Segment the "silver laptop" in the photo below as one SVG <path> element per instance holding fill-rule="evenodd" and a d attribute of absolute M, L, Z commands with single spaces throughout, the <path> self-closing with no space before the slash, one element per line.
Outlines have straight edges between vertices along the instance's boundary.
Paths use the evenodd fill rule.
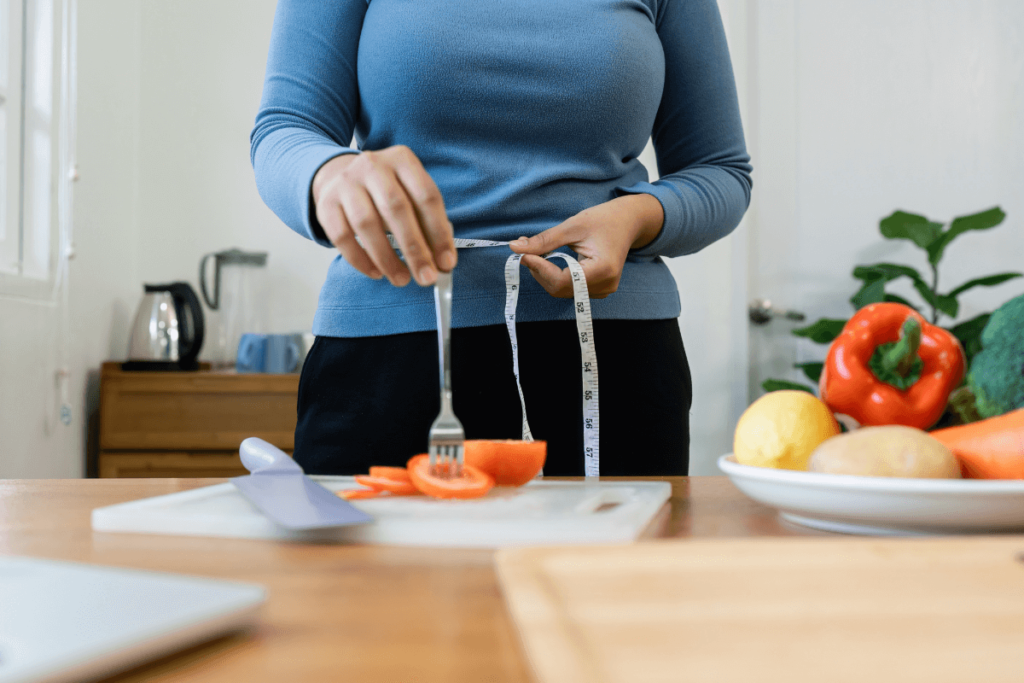
<path fill-rule="evenodd" d="M 161 573 L 19 557 L 0 557 L 0 683 L 75 681 L 105 676 L 250 625 L 267 596 L 263 586 Z"/>

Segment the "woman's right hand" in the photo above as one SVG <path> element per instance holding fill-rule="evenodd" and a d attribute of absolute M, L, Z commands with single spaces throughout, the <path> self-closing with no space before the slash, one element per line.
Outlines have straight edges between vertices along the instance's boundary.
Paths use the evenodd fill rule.
<path fill-rule="evenodd" d="M 405 286 L 410 281 L 410 269 L 421 287 L 436 282 L 437 271 L 452 271 L 457 260 L 452 227 L 447 217 L 441 193 L 416 156 L 408 147 L 398 145 L 379 150 L 338 156 L 325 163 L 314 176 L 311 190 L 317 219 L 331 242 L 354 268 L 375 280 L 385 275 L 394 286 Z M 389 232 L 393 234 L 405 259 L 404 264 L 386 239 Z"/>

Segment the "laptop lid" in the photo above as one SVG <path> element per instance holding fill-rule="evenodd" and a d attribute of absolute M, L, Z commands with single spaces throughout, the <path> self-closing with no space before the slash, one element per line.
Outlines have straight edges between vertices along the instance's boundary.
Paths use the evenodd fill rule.
<path fill-rule="evenodd" d="M 245 627 L 252 624 L 260 606 L 266 599 L 266 590 L 259 585 L 162 573 L 20 557 L 0 557 L 0 683 L 67 681 L 101 677 Z"/>

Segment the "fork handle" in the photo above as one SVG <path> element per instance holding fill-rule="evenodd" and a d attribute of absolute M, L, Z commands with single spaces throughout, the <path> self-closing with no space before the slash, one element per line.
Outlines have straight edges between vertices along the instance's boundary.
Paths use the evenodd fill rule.
<path fill-rule="evenodd" d="M 450 410 L 452 395 L 450 369 L 450 338 L 452 291 L 452 273 L 439 272 L 434 289 L 436 311 L 438 326 L 439 370 L 442 407 Z"/>

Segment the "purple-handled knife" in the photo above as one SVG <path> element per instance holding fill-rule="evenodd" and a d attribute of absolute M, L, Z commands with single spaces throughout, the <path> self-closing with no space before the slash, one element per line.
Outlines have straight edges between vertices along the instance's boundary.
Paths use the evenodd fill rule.
<path fill-rule="evenodd" d="M 232 478 L 231 481 L 247 499 L 272 521 L 288 529 L 303 530 L 360 524 L 374 521 L 371 517 L 337 496 L 305 475 L 301 467 L 285 453 L 262 439 L 251 437 L 244 440 L 240 447 L 240 456 L 243 464 L 252 474 Z"/>

